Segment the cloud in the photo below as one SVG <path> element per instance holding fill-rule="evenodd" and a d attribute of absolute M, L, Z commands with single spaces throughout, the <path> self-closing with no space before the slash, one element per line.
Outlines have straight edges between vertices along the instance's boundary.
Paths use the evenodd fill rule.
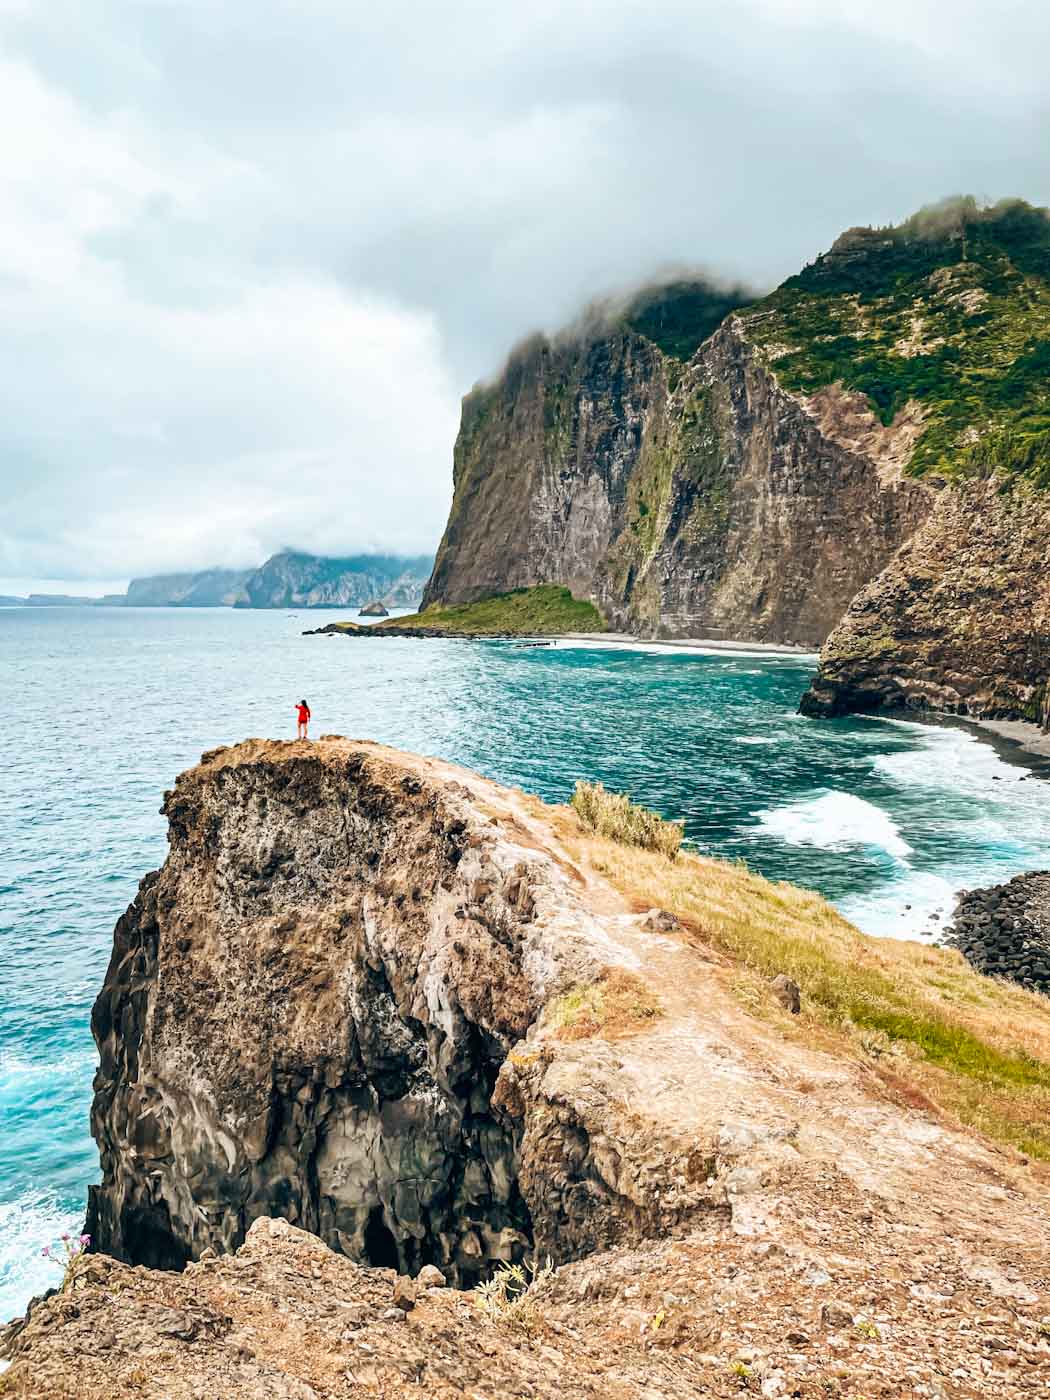
<path fill-rule="evenodd" d="M 954 190 L 1050 202 L 1045 75 L 1050 44 L 1038 7 L 1005 0 L 992 11 L 976 0 L 604 0 L 349 6 L 335 0 L 134 0 L 0 0 L 0 118 L 8 135 L 0 168 L 0 316 L 0 576 L 102 578 L 212 563 L 251 564 L 285 543 L 319 551 L 433 547 L 444 523 L 459 397 L 532 328 L 555 329 L 591 299 L 673 264 L 700 265 L 727 278 L 768 286 L 857 224 L 889 223 Z"/>

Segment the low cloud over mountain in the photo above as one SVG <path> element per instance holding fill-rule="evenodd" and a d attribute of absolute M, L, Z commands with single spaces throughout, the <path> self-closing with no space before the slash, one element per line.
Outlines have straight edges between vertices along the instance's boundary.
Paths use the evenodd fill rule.
<path fill-rule="evenodd" d="M 701 264 L 730 280 L 768 287 L 852 225 L 890 222 L 946 192 L 1015 193 L 1050 202 L 1045 73 L 1050 45 L 1040 7 L 1007 0 L 992 13 L 976 0 L 889 0 L 881 6 L 751 0 L 735 6 L 668 0 L 581 3 L 402 5 L 384 12 L 328 3 L 107 5 L 101 0 L 0 3 L 0 103 L 8 139 L 0 166 L 0 309 L 4 324 L 0 397 L 0 578 L 76 580 L 257 561 L 286 543 L 321 554 L 432 549 L 445 523 L 459 396 L 531 328 L 561 325 L 585 301 L 676 263 Z"/>

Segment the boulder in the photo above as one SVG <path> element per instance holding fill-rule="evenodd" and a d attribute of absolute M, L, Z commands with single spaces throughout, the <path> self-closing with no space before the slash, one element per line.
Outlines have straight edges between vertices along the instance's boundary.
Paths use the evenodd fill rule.
<path fill-rule="evenodd" d="M 770 985 L 777 999 L 785 1009 L 793 1014 L 800 1014 L 801 1006 L 801 994 L 798 984 L 781 972 L 773 978 Z"/>

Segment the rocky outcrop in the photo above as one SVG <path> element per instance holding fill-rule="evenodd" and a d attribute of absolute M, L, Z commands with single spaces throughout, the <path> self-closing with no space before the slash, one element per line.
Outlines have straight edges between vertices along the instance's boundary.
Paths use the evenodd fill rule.
<path fill-rule="evenodd" d="M 806 399 L 787 394 L 754 352 L 743 317 L 733 317 L 684 366 L 630 328 L 581 341 L 533 340 L 513 355 L 501 379 L 468 395 L 454 457 L 454 502 L 424 602 L 459 603 L 509 589 L 556 581 L 595 601 L 613 626 L 653 636 L 707 636 L 819 646 L 862 584 L 878 573 L 931 508 L 928 488 L 900 476 L 898 457 L 915 432 L 912 418 L 883 430 L 871 410 L 844 395 Z"/>
<path fill-rule="evenodd" d="M 588 836 L 569 814 L 445 764 L 331 737 L 314 744 L 253 741 L 207 755 L 167 796 L 171 852 L 121 921 L 93 1022 L 102 1054 L 92 1120 L 104 1161 L 90 1221 L 104 1249 L 76 1263 L 65 1286 L 2 1335 L 4 1395 L 102 1400 L 136 1392 L 176 1400 L 224 1394 L 326 1400 L 364 1395 L 616 1400 L 641 1396 L 824 1395 L 830 1373 L 845 1394 L 1023 1396 L 1050 1363 L 1046 1333 L 1050 1197 L 1041 1164 L 957 1126 L 916 1083 L 935 1089 L 953 1040 L 937 1039 L 928 1063 L 857 1027 L 815 1018 L 828 951 L 846 939 L 876 979 L 896 961 L 853 933 L 817 898 L 765 883 L 692 856 L 673 863 Z M 902 952 L 921 985 L 914 1006 L 975 1002 L 1002 1011 L 1010 1030 L 975 1042 L 1019 1081 L 1041 1085 L 1048 1021 L 1032 997 L 979 981 L 953 952 L 925 949 L 928 977 Z M 800 972 L 801 1004 L 720 950 L 712 930 L 722 919 L 768 918 L 770 902 L 789 923 L 782 952 Z M 533 1257 L 540 1278 L 523 1299 L 433 1286 L 473 1282 L 519 1254 Z M 682 916 L 628 895 L 634 877 L 654 881 Z M 1004 1103 L 997 1081 L 970 1079 L 967 1036 L 959 1040 L 963 1082 Z M 1010 1120 L 1033 1153 L 1046 1151 L 1042 1121 Z M 612 868 L 635 870 L 625 884 L 610 883 Z M 1030 1034 L 1034 1055 L 1011 1048 Z"/>
<path fill-rule="evenodd" d="M 380 618 L 389 616 L 389 611 L 380 601 L 373 601 L 360 609 L 359 615 L 367 617 L 378 617 Z"/>
<path fill-rule="evenodd" d="M 12 1362 L 0 1390 L 16 1400 L 106 1400 L 140 1394 L 154 1400 L 242 1400 L 465 1400 L 730 1400 L 741 1395 L 817 1400 L 829 1394 L 910 1399 L 1015 1400 L 1037 1394 L 1049 1362 L 1043 1284 L 1034 1267 L 1045 1231 L 1009 1175 L 971 1179 L 975 1202 L 944 1196 L 943 1234 L 937 1238 L 906 1195 L 891 1204 L 868 1192 L 854 1198 L 843 1175 L 830 1164 L 799 1194 L 798 1209 L 756 1238 L 702 1232 L 632 1250 L 621 1248 L 562 1268 L 540 1285 L 527 1310 L 503 1320 L 482 1313 L 476 1297 L 419 1282 L 410 1292 L 387 1270 L 361 1267 L 281 1220 L 257 1220 L 236 1255 L 203 1259 L 178 1275 L 134 1269 L 99 1254 L 84 1258 L 67 1293 L 41 1304 L 10 1346 Z M 977 1201 L 987 1210 L 988 1249 L 974 1247 Z M 937 1144 L 915 1144 L 920 1169 Z"/>
<path fill-rule="evenodd" d="M 247 577 L 235 605 L 242 608 L 323 607 L 359 607 L 378 599 L 393 606 L 415 606 L 420 599 L 433 562 L 429 556 L 414 557 L 365 555 L 342 558 L 326 558 L 299 552 L 285 551 L 273 556 Z"/>
<path fill-rule="evenodd" d="M 952 926 L 945 930 L 947 944 L 957 948 L 977 970 L 991 976 L 1005 977 L 1044 995 L 1050 993 L 1050 871 L 1023 874 L 1002 885 L 966 892 L 956 903 Z"/>
<path fill-rule="evenodd" d="M 819 672 L 802 702 L 803 713 L 830 715 L 879 709 L 932 710 L 986 718 L 1023 718 L 1050 728 L 1050 514 L 1046 495 L 1018 482 L 1007 486 L 995 478 L 941 492 L 931 516 L 882 573 L 858 595 L 822 650 Z"/>
<path fill-rule="evenodd" d="M 428 1262 L 465 1284 L 537 1246 L 559 1259 L 669 1226 L 707 1203 L 703 1184 L 664 1194 L 648 1189 L 677 1168 L 657 1153 L 643 1168 L 591 1140 L 606 1118 L 565 1107 L 539 1053 L 511 1062 L 557 989 L 594 980 L 603 965 L 622 957 L 573 893 L 571 875 L 530 841 L 501 838 L 486 812 L 507 807 L 499 789 L 478 780 L 472 794 L 442 768 L 366 745 L 332 739 L 314 744 L 249 743 L 207 755 L 166 797 L 171 850 L 163 870 L 148 877 L 115 931 L 112 961 L 92 1018 L 101 1059 L 91 1120 L 102 1158 L 103 1182 L 91 1192 L 88 1229 L 101 1249 L 132 1262 L 176 1268 L 208 1248 L 235 1249 L 255 1217 L 279 1214 L 355 1258 L 412 1272 Z"/>

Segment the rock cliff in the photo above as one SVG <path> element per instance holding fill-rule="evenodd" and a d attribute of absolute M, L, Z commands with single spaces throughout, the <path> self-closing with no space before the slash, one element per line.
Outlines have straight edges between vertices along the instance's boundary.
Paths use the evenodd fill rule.
<path fill-rule="evenodd" d="M 250 743 L 207 755 L 166 798 L 171 850 L 163 870 L 148 877 L 115 932 L 113 958 L 92 1018 L 101 1058 L 91 1122 L 102 1157 L 103 1181 L 91 1194 L 88 1228 L 103 1250 L 136 1263 L 175 1268 L 209 1248 L 234 1249 L 257 1216 L 280 1214 L 357 1259 L 410 1271 L 435 1263 L 455 1282 L 468 1283 L 536 1245 L 559 1259 L 669 1225 L 707 1203 L 704 1183 L 652 1191 L 669 1170 L 657 1156 L 643 1168 L 591 1143 L 589 1122 L 556 1104 L 558 1094 L 535 1065 L 512 1070 L 507 1055 L 525 1041 L 544 1004 L 559 987 L 595 980 L 604 964 L 624 958 L 574 894 L 572 873 L 535 847 L 529 835 L 501 837 L 485 812 L 507 810 L 497 788 L 480 782 L 472 795 L 433 766 L 360 744 L 331 740 L 316 744 Z"/>
<path fill-rule="evenodd" d="M 824 255 L 768 296 L 741 306 L 715 330 L 698 316 L 696 337 L 664 337 L 651 319 L 625 313 L 554 339 L 535 338 L 515 350 L 499 378 L 467 395 L 454 458 L 454 501 L 426 596 L 429 603 L 456 603 L 517 587 L 558 582 L 597 602 L 613 626 L 645 635 L 697 635 L 828 646 L 806 710 L 818 714 L 898 704 L 1047 720 L 1047 491 L 1050 486 L 1050 219 L 1019 200 L 985 208 L 964 199 L 922 213 L 896 229 L 851 229 Z M 684 300 L 677 325 L 689 319 L 694 303 Z"/>
<path fill-rule="evenodd" d="M 118 1393 L 177 1400 L 224 1394 L 307 1400 L 383 1396 L 625 1400 L 734 1395 L 1023 1397 L 1049 1373 L 1050 1194 L 1042 1168 L 1007 1144 L 1017 1138 L 1045 1157 L 1050 1023 L 1042 998 L 977 977 L 954 952 L 862 939 L 816 897 L 689 855 L 675 862 L 585 834 L 573 816 L 445 764 L 331 737 L 313 744 L 253 741 L 209 754 L 166 796 L 171 852 L 121 920 L 93 1023 L 101 1054 L 92 1119 L 104 1163 L 89 1222 L 102 1249 L 75 1264 L 64 1288 L 0 1337 L 2 1395 L 107 1400 Z M 498 1264 L 532 1255 L 555 1263 L 511 1308 L 440 1284 L 475 1284 Z M 800 1014 L 785 1009 L 758 968 L 767 938 L 802 988 Z M 930 1094 L 1005 1135 L 997 1145 L 965 1129 Z M 953 1051 L 961 1055 L 956 1098 L 942 1096 Z M 725 953 L 741 936 L 755 937 L 746 965 Z M 655 887 L 680 913 L 653 910 L 642 896 Z M 873 1035 L 884 1022 L 912 1053 Z"/>
<path fill-rule="evenodd" d="M 428 556 L 410 557 L 375 555 L 328 558 L 291 551 L 285 551 L 273 556 L 246 578 L 234 605 L 241 608 L 328 607 L 360 606 L 378 600 L 394 606 L 415 606 L 420 599 L 433 562 Z"/>
<path fill-rule="evenodd" d="M 232 606 L 251 574 L 252 570 L 234 570 L 215 568 L 200 571 L 152 576 L 134 579 L 129 583 L 123 604 L 130 607 L 154 607 L 171 606 L 204 607 Z"/>
<path fill-rule="evenodd" d="M 1050 729 L 1050 495 L 1023 483 L 1007 483 L 995 478 L 942 490 L 931 515 L 879 576 L 860 592 L 823 647 L 819 673 L 801 702 L 803 711 L 814 716 L 880 709 L 934 710 L 976 717 L 1026 719 Z"/>
<path fill-rule="evenodd" d="M 859 588 L 879 571 L 930 510 L 930 491 L 901 477 L 898 463 L 914 435 L 910 418 L 883 430 L 865 405 L 841 394 L 806 403 L 782 391 L 747 337 L 747 317 L 731 317 L 684 366 L 627 326 L 584 341 L 533 341 L 516 352 L 501 380 L 468 396 L 455 452 L 453 505 L 425 602 L 465 602 L 508 589 L 556 581 L 595 601 L 613 626 L 655 636 L 710 636 L 819 645 Z"/>

